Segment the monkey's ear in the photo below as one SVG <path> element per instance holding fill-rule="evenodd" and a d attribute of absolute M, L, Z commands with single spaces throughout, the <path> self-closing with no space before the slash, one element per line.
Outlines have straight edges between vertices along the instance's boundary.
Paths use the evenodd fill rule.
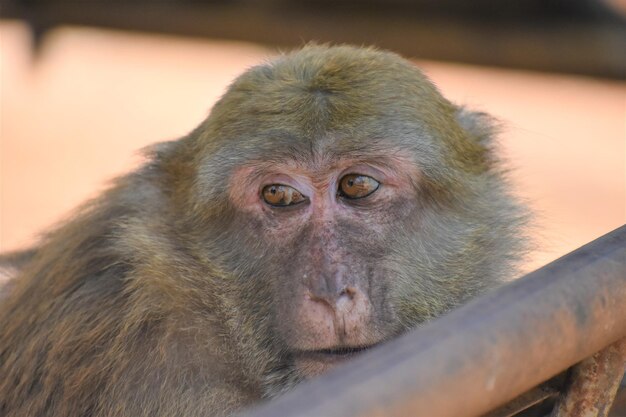
<path fill-rule="evenodd" d="M 473 140 L 485 146 L 491 145 L 495 137 L 500 130 L 500 126 L 497 120 L 485 112 L 472 111 L 462 106 L 457 106 L 456 119 L 459 124 Z"/>

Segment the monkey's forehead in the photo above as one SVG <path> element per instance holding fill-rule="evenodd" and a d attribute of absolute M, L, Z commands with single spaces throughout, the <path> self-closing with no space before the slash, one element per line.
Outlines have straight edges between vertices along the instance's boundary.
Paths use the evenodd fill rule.
<path fill-rule="evenodd" d="M 260 165 L 289 163 L 302 167 L 317 168 L 324 165 L 329 169 L 346 161 L 371 161 L 378 160 L 381 165 L 393 165 L 395 159 L 410 160 L 416 165 L 426 168 L 436 163 L 445 152 L 440 143 L 431 137 L 431 133 L 417 125 L 404 129 L 388 129 L 380 125 L 368 129 L 364 124 L 358 129 L 328 130 L 321 132 L 308 132 L 304 129 L 291 129 L 286 125 L 281 128 L 277 127 L 262 128 L 258 126 L 245 132 L 228 130 L 228 134 L 218 135 L 214 138 L 206 138 L 207 144 L 200 156 L 203 165 L 220 166 L 226 171 L 231 167 L 238 167 L 244 165 Z"/>

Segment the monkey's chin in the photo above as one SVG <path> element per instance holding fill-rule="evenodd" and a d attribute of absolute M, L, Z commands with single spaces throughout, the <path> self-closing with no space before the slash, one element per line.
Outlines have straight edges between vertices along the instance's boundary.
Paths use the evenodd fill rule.
<path fill-rule="evenodd" d="M 357 356 L 363 352 L 369 349 L 369 347 L 360 347 L 358 348 L 349 348 L 327 349 L 308 351 L 302 351 L 295 354 L 295 367 L 301 374 L 308 378 L 317 376 L 327 372 Z"/>

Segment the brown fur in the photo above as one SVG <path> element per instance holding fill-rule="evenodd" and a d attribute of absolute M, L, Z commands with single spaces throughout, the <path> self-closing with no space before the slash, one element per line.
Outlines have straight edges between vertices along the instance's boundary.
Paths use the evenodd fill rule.
<path fill-rule="evenodd" d="M 155 147 L 146 166 L 117 182 L 108 192 L 85 206 L 17 263 L 17 272 L 0 303 L 0 415 L 17 417 L 106 416 L 223 416 L 290 388 L 315 368 L 294 366 L 294 346 L 312 347 L 319 338 L 335 338 L 309 319 L 326 320 L 304 296 L 329 291 L 327 276 L 340 270 L 365 299 L 351 319 L 355 327 L 341 343 L 379 343 L 442 313 L 513 275 L 524 245 L 520 230 L 526 214 L 510 195 L 491 145 L 492 131 L 488 117 L 451 105 L 413 65 L 393 54 L 370 49 L 312 46 L 251 69 L 238 78 L 215 106 L 209 118 L 185 138 Z M 372 165 L 388 180 L 370 199 L 329 203 L 311 195 L 310 207 L 282 211 L 266 207 L 249 187 L 264 173 L 282 171 L 314 190 L 332 190 L 335 178 L 330 174 L 355 164 Z"/>

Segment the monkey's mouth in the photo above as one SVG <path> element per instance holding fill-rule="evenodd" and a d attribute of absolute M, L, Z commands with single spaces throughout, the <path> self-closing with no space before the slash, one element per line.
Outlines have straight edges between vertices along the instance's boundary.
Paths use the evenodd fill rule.
<path fill-rule="evenodd" d="M 333 363 L 349 359 L 362 353 L 374 347 L 376 345 L 368 345 L 366 346 L 356 346 L 338 347 L 313 350 L 296 351 L 295 354 L 296 358 L 300 359 L 324 362 L 327 363 Z"/>

